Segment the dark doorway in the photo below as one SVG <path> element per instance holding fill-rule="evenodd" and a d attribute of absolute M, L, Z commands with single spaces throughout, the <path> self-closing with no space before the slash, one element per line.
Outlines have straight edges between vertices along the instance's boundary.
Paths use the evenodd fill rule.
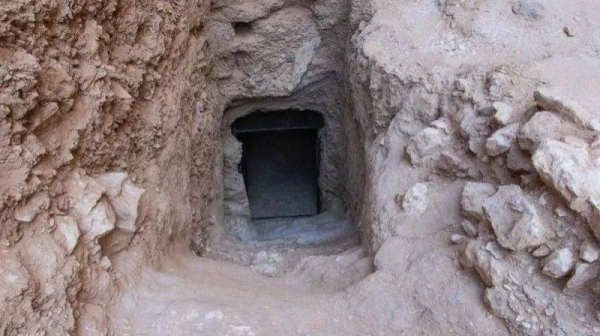
<path fill-rule="evenodd" d="M 242 160 L 240 167 L 244 179 L 253 219 L 284 217 L 311 216 L 319 213 L 319 187 L 318 183 L 320 146 L 318 138 L 318 129 L 323 126 L 322 116 L 316 112 L 291 110 L 282 112 L 255 113 L 237 120 L 232 126 L 233 133 L 243 144 Z"/>

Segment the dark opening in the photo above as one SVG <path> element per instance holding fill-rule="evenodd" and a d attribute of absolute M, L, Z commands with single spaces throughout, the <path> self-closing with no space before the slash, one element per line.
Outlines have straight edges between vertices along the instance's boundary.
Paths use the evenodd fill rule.
<path fill-rule="evenodd" d="M 234 31 L 236 35 L 246 35 L 250 33 L 252 29 L 251 23 L 245 22 L 233 22 L 232 24 Z"/>
<path fill-rule="evenodd" d="M 240 169 L 244 179 L 253 219 L 284 217 L 311 216 L 318 214 L 320 210 L 319 187 L 318 183 L 320 152 L 318 131 L 323 125 L 323 118 L 318 112 L 290 110 L 278 112 L 255 113 L 239 119 L 232 125 L 233 134 L 244 144 Z"/>

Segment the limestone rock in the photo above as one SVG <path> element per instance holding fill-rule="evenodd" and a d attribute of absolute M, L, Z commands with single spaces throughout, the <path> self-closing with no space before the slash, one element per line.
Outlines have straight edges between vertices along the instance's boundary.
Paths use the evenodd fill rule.
<path fill-rule="evenodd" d="M 600 254 L 600 250 L 598 248 L 595 244 L 589 241 L 586 241 L 580 246 L 579 251 L 579 257 L 583 260 L 590 263 L 595 261 L 598 260 Z"/>
<path fill-rule="evenodd" d="M 29 222 L 33 221 L 36 215 L 44 210 L 48 209 L 50 202 L 49 196 L 47 192 L 42 192 L 36 194 L 29 199 L 25 204 L 19 207 L 15 211 L 15 219 L 21 222 L 29 223 Z"/>
<path fill-rule="evenodd" d="M 495 111 L 496 111 L 493 116 L 493 119 L 495 123 L 503 127 L 508 125 L 514 118 L 513 108 L 509 105 L 503 102 L 496 102 L 492 104 Z"/>
<path fill-rule="evenodd" d="M 507 166 L 510 170 L 518 172 L 531 173 L 535 172 L 535 169 L 531 161 L 531 158 L 522 150 L 517 146 L 512 146 L 508 152 L 507 159 Z"/>
<path fill-rule="evenodd" d="M 527 19 L 535 19 L 535 20 L 543 18 L 544 6 L 540 3 L 536 1 L 532 0 L 517 0 L 512 7 L 512 12 L 517 15 L 523 17 Z"/>
<path fill-rule="evenodd" d="M 106 194 L 110 197 L 115 197 L 120 194 L 124 184 L 128 175 L 126 172 L 108 172 L 94 178 L 96 182 L 97 182 L 105 188 Z"/>
<path fill-rule="evenodd" d="M 535 249 L 532 253 L 533 256 L 539 258 L 545 257 L 549 255 L 551 251 L 549 247 L 545 244 L 542 244 L 542 245 Z"/>
<path fill-rule="evenodd" d="M 403 209 L 408 212 L 415 212 L 420 214 L 424 214 L 427 209 L 429 205 L 428 190 L 427 184 L 423 183 L 417 183 L 407 191 L 403 198 L 402 205 Z"/>
<path fill-rule="evenodd" d="M 492 227 L 497 237 L 498 242 L 505 248 L 515 251 L 521 251 L 527 248 L 537 246 L 543 243 L 546 239 L 547 230 L 542 223 L 535 208 L 533 201 L 523 193 L 520 187 L 516 185 L 508 185 L 499 187 L 497 192 L 483 203 L 484 212 Z"/>
<path fill-rule="evenodd" d="M 481 220 L 485 218 L 482 207 L 485 200 L 496 192 L 496 188 L 493 184 L 474 182 L 468 182 L 463 189 L 461 204 L 464 214 L 478 220 Z"/>
<path fill-rule="evenodd" d="M 499 317 L 503 317 L 507 316 L 510 308 L 508 304 L 509 300 L 509 292 L 505 289 L 501 287 L 492 287 L 490 288 L 486 288 L 484 294 L 484 302 L 489 309 L 494 315 Z"/>
<path fill-rule="evenodd" d="M 106 191 L 106 189 L 92 178 L 86 175 L 80 173 L 76 173 L 71 180 L 68 181 L 67 186 L 67 191 L 70 201 L 70 206 L 75 217 L 78 218 L 89 214 L 96 205 L 102 196 Z"/>
<path fill-rule="evenodd" d="M 492 130 L 488 123 L 489 119 L 488 117 L 482 116 L 474 112 L 465 115 L 460 124 L 460 131 L 462 136 L 468 139 L 469 150 L 475 154 L 479 155 L 485 151 L 485 144 L 486 140 L 492 132 Z"/>
<path fill-rule="evenodd" d="M 568 248 L 563 248 L 553 252 L 549 257 L 547 263 L 543 266 L 542 272 L 546 275 L 555 278 L 559 278 L 564 276 L 574 267 L 575 263 L 575 258 L 573 252 Z"/>
<path fill-rule="evenodd" d="M 591 148 L 584 143 L 567 138 L 563 141 L 549 140 L 543 142 L 532 157 L 533 163 L 542 180 L 559 192 L 568 203 L 570 208 L 584 217 L 597 238 L 600 238 L 600 161 L 600 150 Z"/>
<path fill-rule="evenodd" d="M 65 250 L 67 254 L 71 254 L 77 244 L 78 240 L 80 236 L 80 232 L 79 228 L 75 219 L 69 216 L 56 216 L 53 217 L 56 227 L 54 233 L 54 238 L 62 245 Z"/>
<path fill-rule="evenodd" d="M 542 107 L 547 110 L 555 111 L 577 125 L 580 125 L 586 128 L 598 131 L 598 127 L 600 122 L 596 115 L 595 111 L 591 111 L 576 101 L 567 97 L 559 89 L 548 87 L 537 88 L 534 94 L 534 97 L 537 103 Z"/>
<path fill-rule="evenodd" d="M 505 268 L 500 261 L 496 259 L 492 253 L 486 249 L 482 243 L 476 240 L 470 240 L 465 246 L 461 256 L 461 263 L 468 268 L 475 268 L 481 277 L 487 287 L 501 286 L 504 282 L 504 276 L 506 272 Z"/>
<path fill-rule="evenodd" d="M 129 181 L 127 179 L 128 174 L 124 172 L 109 172 L 96 177 L 95 180 L 105 188 L 108 198 L 116 216 L 116 221 L 115 226 L 120 229 L 127 232 L 137 232 L 136 222 L 138 214 L 138 204 L 140 199 L 144 192 L 144 189 L 139 188 Z"/>
<path fill-rule="evenodd" d="M 461 225 L 465 233 L 467 233 L 467 235 L 473 238 L 477 237 L 478 233 L 478 228 L 472 221 L 465 219 L 461 222 Z"/>
<path fill-rule="evenodd" d="M 523 149 L 533 153 L 543 141 L 552 140 L 560 140 L 567 136 L 576 134 L 586 140 L 590 140 L 594 138 L 594 133 L 579 127 L 569 122 L 566 118 L 551 112 L 545 111 L 540 111 L 533 115 L 531 119 L 521 127 L 518 137 L 519 146 Z"/>
<path fill-rule="evenodd" d="M 109 197 L 110 202 L 114 210 L 116 217 L 116 227 L 127 232 L 136 232 L 138 227 L 136 223 L 138 215 L 138 207 L 139 201 L 144 192 L 144 189 L 138 188 L 132 182 L 127 181 L 123 186 L 120 194 L 114 197 Z"/>
<path fill-rule="evenodd" d="M 519 124 L 515 123 L 504 127 L 493 133 L 486 141 L 486 151 L 489 156 L 497 156 L 501 154 L 506 153 L 511 147 L 516 138 L 519 128 Z"/>
<path fill-rule="evenodd" d="M 80 229 L 83 232 L 84 240 L 88 242 L 102 237 L 111 231 L 115 228 L 116 215 L 109 202 L 106 198 L 101 198 L 100 200 L 90 212 L 90 213 L 82 217 L 79 222 Z"/>
<path fill-rule="evenodd" d="M 418 133 L 409 140 L 406 150 L 412 164 L 419 166 L 428 162 L 437 160 L 441 151 L 448 142 L 449 135 L 442 129 L 431 127 L 427 127 Z"/>
<path fill-rule="evenodd" d="M 599 267 L 597 264 L 582 263 L 577 266 L 573 275 L 568 281 L 565 288 L 572 290 L 578 290 L 582 288 L 591 281 L 595 279 L 598 275 Z"/>

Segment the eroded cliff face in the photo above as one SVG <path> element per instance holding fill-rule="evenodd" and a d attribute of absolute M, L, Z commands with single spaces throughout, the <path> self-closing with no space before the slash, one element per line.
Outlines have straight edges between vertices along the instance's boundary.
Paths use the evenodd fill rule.
<path fill-rule="evenodd" d="M 1 61 L 0 124 L 0 206 L 2 225 L 0 230 L 2 283 L 0 293 L 2 300 L 0 330 L 6 334 L 54 334 L 106 332 L 108 327 L 103 305 L 113 299 L 119 280 L 118 252 L 128 255 L 127 274 L 135 274 L 136 264 L 149 264 L 164 252 L 163 248 L 170 242 L 195 233 L 193 222 L 200 222 L 214 186 L 204 183 L 203 176 L 212 173 L 214 162 L 202 158 L 215 154 L 218 118 L 211 114 L 209 98 L 214 92 L 206 80 L 209 60 L 204 25 L 209 7 L 209 1 L 8 1 L 0 4 L 0 55 Z"/>
<path fill-rule="evenodd" d="M 0 4 L 0 314 L 0 331 L 6 334 L 87 334 L 220 332 L 246 335 L 303 333 L 355 334 L 597 334 L 599 202 L 598 129 L 600 10 L 596 1 L 542 3 L 530 0 L 500 1 L 260 1 L 10 1 Z M 340 211 L 358 225 L 362 248 L 339 256 L 306 258 L 281 284 L 213 262 L 186 267 L 180 260 L 189 251 L 251 265 L 255 257 L 267 267 L 282 261 L 264 253 L 250 257 L 239 252 L 235 233 L 250 226 L 242 187 L 232 191 L 230 179 L 238 179 L 239 145 L 228 128 L 235 119 L 256 111 L 275 111 L 285 109 L 314 110 L 324 114 L 324 158 L 320 180 L 325 208 Z M 192 281 L 198 293 L 213 288 L 232 301 L 194 296 L 185 286 Z M 264 303 L 271 320 L 289 321 L 275 327 L 254 315 L 255 301 Z M 240 273 L 265 287 L 275 285 L 275 293 L 238 282 Z M 173 306 L 173 315 L 155 315 L 153 303 L 164 296 L 159 305 Z M 288 293 L 288 282 L 300 282 L 302 290 Z M 297 301 L 286 316 L 286 307 L 271 303 Z M 347 291 L 322 297 L 312 294 L 342 289 Z M 224 318 L 221 307 L 233 307 Z M 262 297 L 248 297 L 255 289 Z"/>

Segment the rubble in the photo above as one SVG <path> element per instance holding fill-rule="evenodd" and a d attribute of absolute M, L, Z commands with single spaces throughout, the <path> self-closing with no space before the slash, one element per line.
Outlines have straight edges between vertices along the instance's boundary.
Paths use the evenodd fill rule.
<path fill-rule="evenodd" d="M 559 278 L 565 276 L 575 265 L 575 258 L 572 251 L 568 248 L 563 248 L 552 252 L 542 270 L 544 274 L 554 278 Z"/>
<path fill-rule="evenodd" d="M 531 247 L 539 246 L 546 240 L 547 230 L 539 216 L 532 200 L 525 195 L 519 186 L 515 185 L 499 186 L 497 193 L 483 201 L 483 209 L 486 217 L 489 221 L 497 237 L 498 242 L 505 248 L 515 251 L 521 251 Z"/>
<path fill-rule="evenodd" d="M 463 190 L 461 204 L 463 212 L 467 215 L 477 220 L 482 220 L 486 217 L 483 211 L 483 205 L 487 198 L 493 195 L 497 190 L 495 186 L 487 183 L 467 182 Z"/>
<path fill-rule="evenodd" d="M 497 156 L 504 153 L 508 152 L 513 144 L 516 138 L 519 128 L 519 124 L 515 123 L 504 127 L 495 132 L 487 139 L 486 144 L 486 151 L 489 156 Z"/>

